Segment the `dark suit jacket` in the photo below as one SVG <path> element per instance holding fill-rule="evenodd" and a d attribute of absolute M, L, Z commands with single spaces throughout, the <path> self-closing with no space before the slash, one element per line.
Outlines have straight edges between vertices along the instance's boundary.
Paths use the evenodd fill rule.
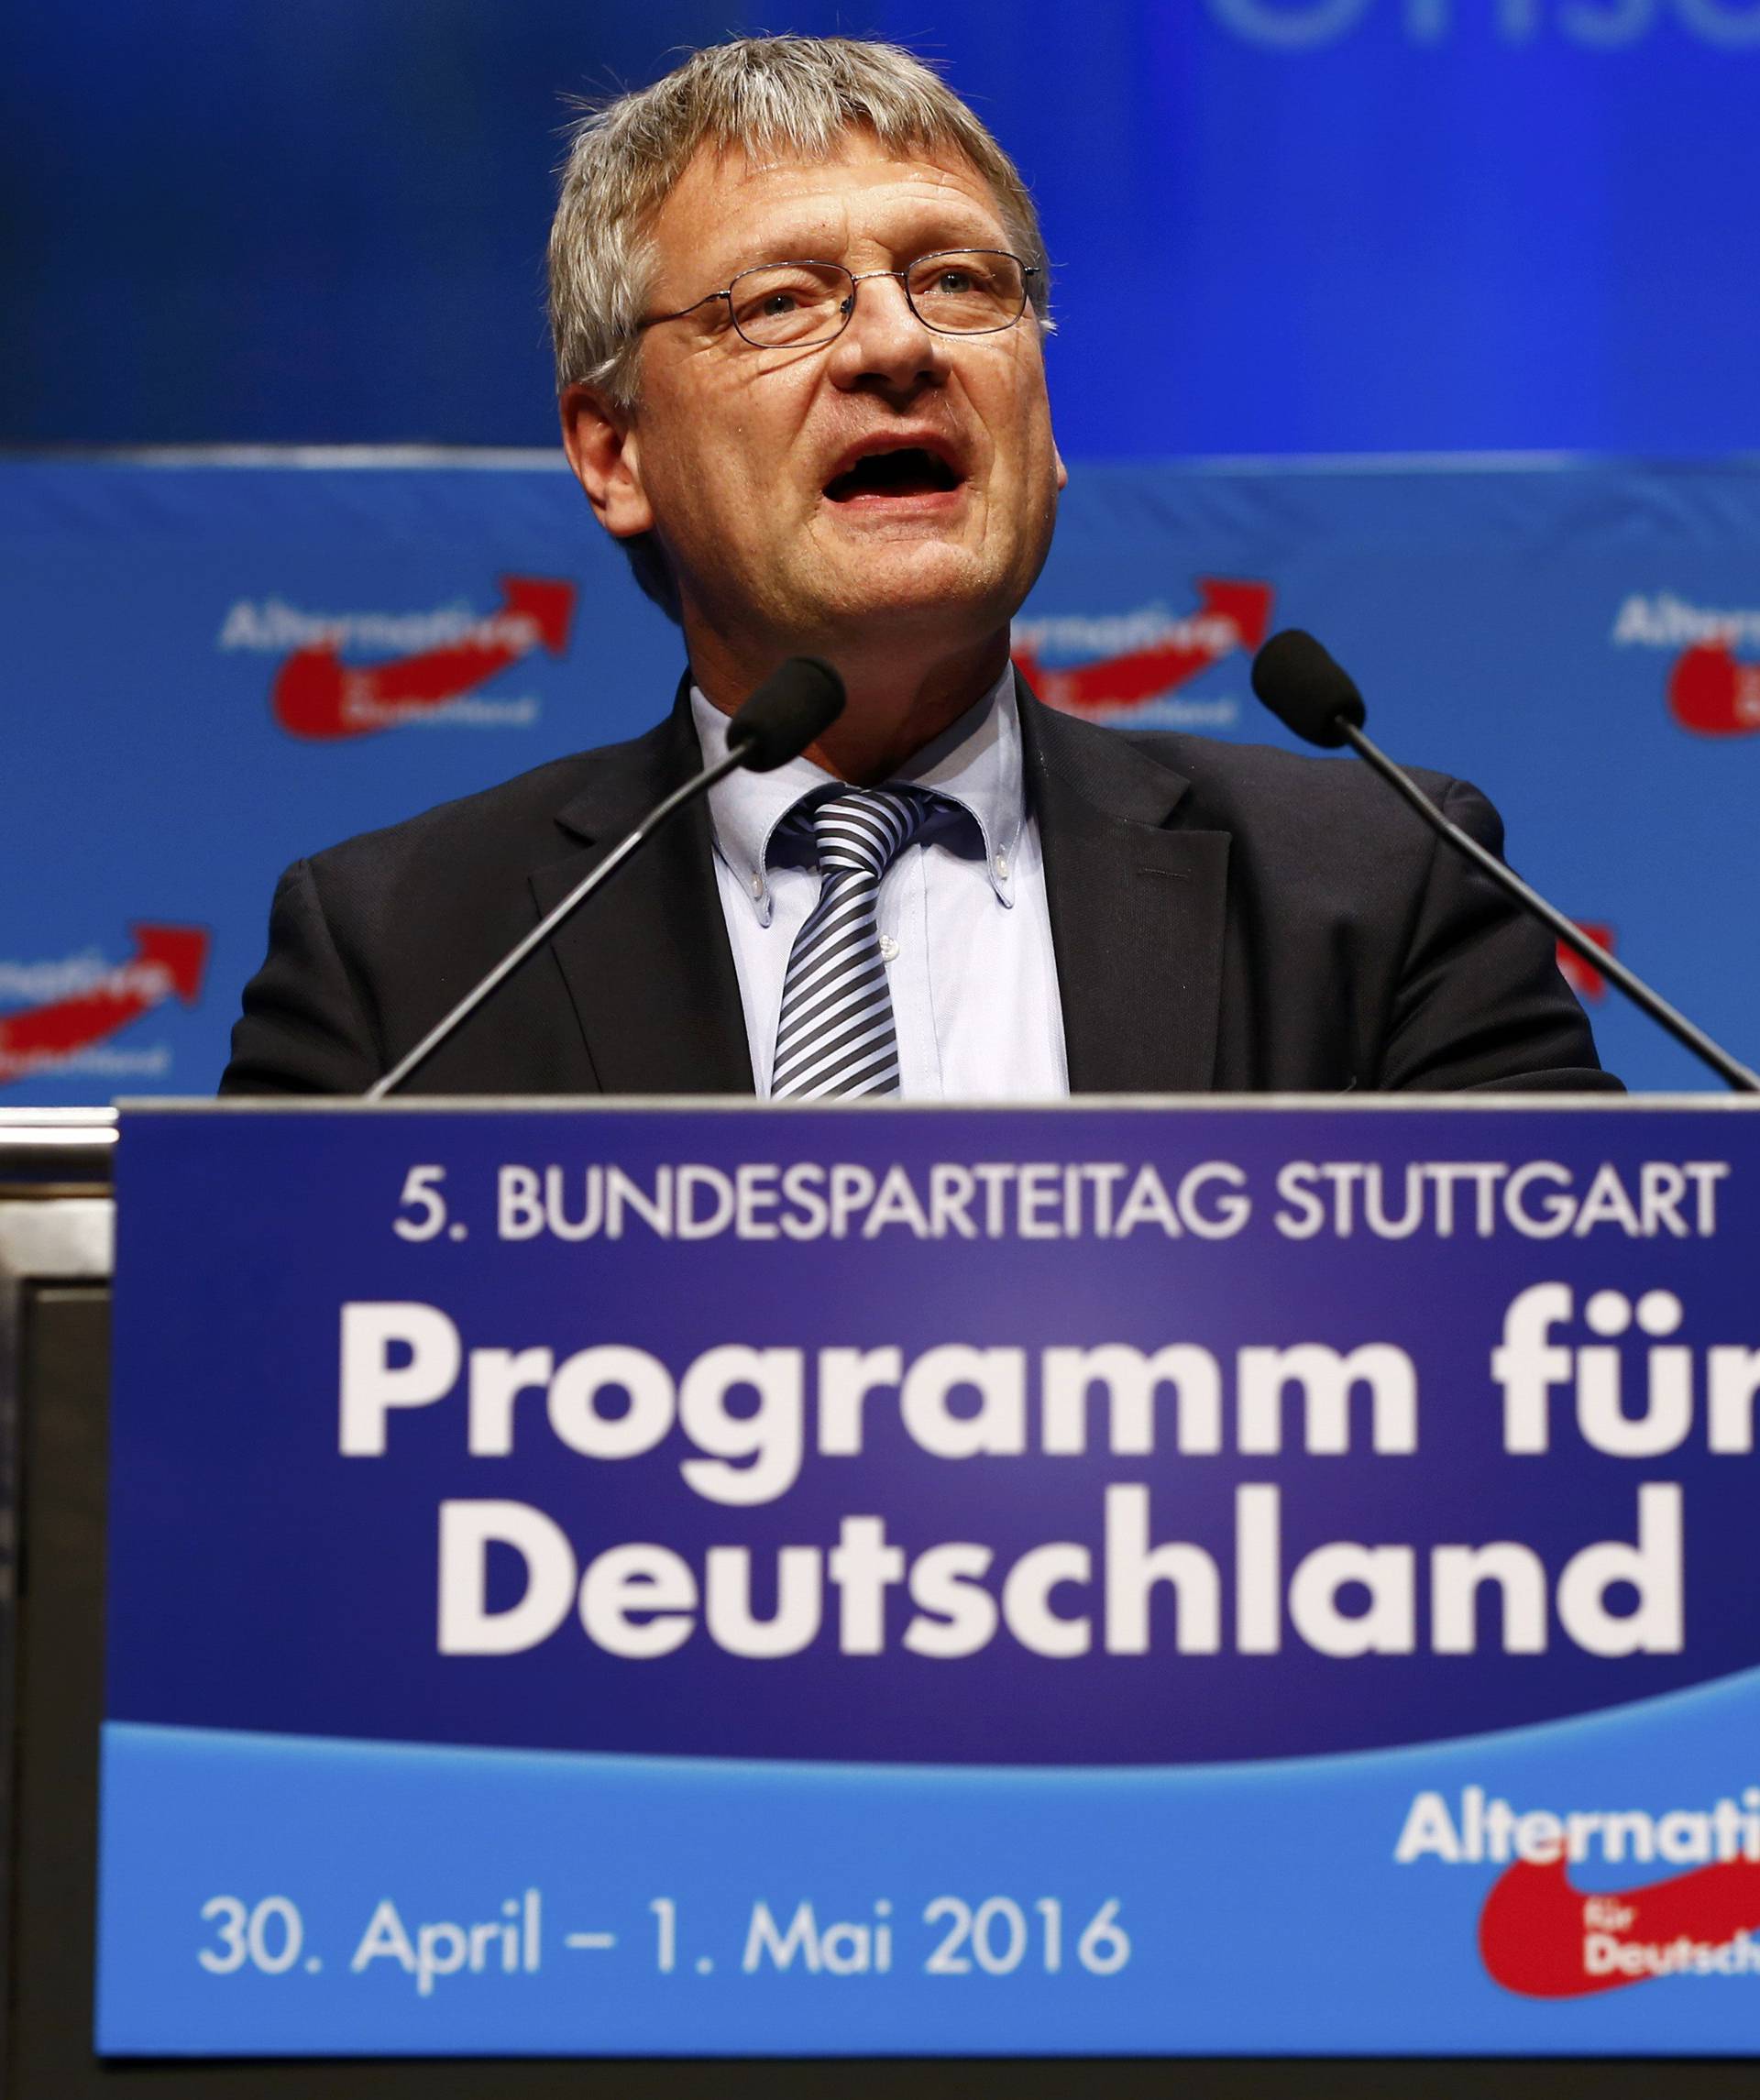
<path fill-rule="evenodd" d="M 1169 734 L 1128 736 L 1047 711 L 1022 688 L 1027 774 L 1040 827 L 1072 1089 L 1074 1093 L 1616 1088 L 1600 1070 L 1585 1017 L 1556 969 L 1552 939 L 1435 837 L 1361 765 Z M 247 991 L 222 1091 L 358 1094 L 390 1066 L 658 800 L 701 763 L 684 691 L 668 720 L 633 742 L 573 756 L 295 864 L 274 898 L 268 960 Z M 748 1094 L 754 1089 L 735 972 L 714 877 L 710 817 L 699 801 L 656 836 L 415 1075 L 409 1092 L 459 1094 Z M 1419 777 L 1446 811 L 1494 850 L 1502 841 L 1499 818 L 1474 787 L 1433 775 Z"/>

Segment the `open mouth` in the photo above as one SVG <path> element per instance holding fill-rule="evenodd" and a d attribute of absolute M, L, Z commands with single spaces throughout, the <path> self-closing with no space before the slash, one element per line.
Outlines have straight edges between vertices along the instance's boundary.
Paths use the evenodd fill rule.
<path fill-rule="evenodd" d="M 924 448 L 908 447 L 868 454 L 834 478 L 824 489 L 828 500 L 843 503 L 861 497 L 907 497 L 952 491 L 962 479 L 949 464 Z"/>

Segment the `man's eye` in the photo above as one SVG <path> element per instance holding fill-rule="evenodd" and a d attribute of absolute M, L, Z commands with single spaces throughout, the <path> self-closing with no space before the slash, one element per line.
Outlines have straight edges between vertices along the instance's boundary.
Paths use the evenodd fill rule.
<path fill-rule="evenodd" d="M 939 295 L 956 295 L 978 289 L 978 280 L 974 272 L 967 269 L 943 269 L 938 271 L 930 288 L 932 293 Z"/>
<path fill-rule="evenodd" d="M 732 319 L 739 329 L 761 328 L 787 319 L 795 313 L 798 303 L 793 295 L 784 292 L 770 292 L 759 296 L 742 299 L 732 307 Z"/>
<path fill-rule="evenodd" d="M 733 305 L 734 319 L 742 327 L 766 328 L 795 322 L 821 309 L 830 296 L 824 288 L 811 283 L 770 281 L 744 288 Z"/>

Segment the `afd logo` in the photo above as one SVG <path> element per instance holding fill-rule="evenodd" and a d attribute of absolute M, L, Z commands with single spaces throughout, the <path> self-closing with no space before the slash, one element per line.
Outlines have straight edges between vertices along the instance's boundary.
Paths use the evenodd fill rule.
<path fill-rule="evenodd" d="M 1760 47 L 1760 0 L 1206 0 L 1215 21 L 1247 42 L 1281 52 L 1302 52 L 1331 47 L 1372 22 L 1393 22 L 1406 40 L 1416 47 L 1445 44 L 1458 33 L 1478 32 L 1489 15 L 1490 32 L 1505 45 L 1521 47 L 1550 35 L 1586 49 L 1603 50 L 1634 45 L 1670 22 L 1695 40 L 1723 49 Z"/>
<path fill-rule="evenodd" d="M 1706 737 L 1745 736 L 1760 731 L 1760 664 L 1736 655 L 1737 650 L 1760 648 L 1760 609 L 1717 609 L 1697 606 L 1666 590 L 1649 595 L 1635 593 L 1624 599 L 1615 619 L 1612 638 L 1615 646 L 1656 648 L 1673 654 L 1665 692 L 1669 713 L 1681 728 Z"/>
<path fill-rule="evenodd" d="M 198 1000 L 207 966 L 210 937 L 205 928 L 139 923 L 131 929 L 135 951 L 120 962 L 109 962 L 95 949 L 67 957 L 26 962 L 0 960 L 0 1086 L 54 1072 L 75 1072 L 114 1076 L 161 1077 L 170 1070 L 170 1052 L 164 1045 L 143 1049 L 113 1047 L 111 1039 L 175 997 L 188 1006 Z"/>
<path fill-rule="evenodd" d="M 1015 621 L 1012 650 L 1014 662 L 1041 699 L 1062 711 L 1100 720 L 1132 720 L 1181 728 L 1226 728 L 1238 720 L 1239 703 L 1234 697 L 1180 698 L 1179 688 L 1238 653 L 1256 651 L 1269 632 L 1274 588 L 1264 581 L 1203 577 L 1196 579 L 1197 604 L 1177 613 L 1161 603 L 1115 615 L 1048 617 Z"/>
<path fill-rule="evenodd" d="M 1760 1787 L 1738 1781 L 1717 1798 L 1662 1809 L 1556 1807 L 1515 1803 L 1479 1784 L 1467 1784 L 1453 1797 L 1427 1789 L 1414 1796 L 1392 1855 L 1401 1867 L 1502 1868 L 1481 1908 L 1478 1937 L 1484 1969 L 1504 1990 L 1531 1998 L 1562 2000 L 1590 1996 L 1664 1976 L 1754 1979 L 1760 1967 Z M 1601 1886 L 1590 1892 L 1574 1886 L 1571 1869 L 1583 1865 Z"/>
<path fill-rule="evenodd" d="M 557 578 L 502 577 L 500 603 L 486 613 L 458 602 L 418 613 L 313 613 L 277 599 L 236 601 L 227 612 L 215 644 L 223 651 L 245 650 L 284 656 L 271 686 L 271 712 L 283 731 L 304 741 L 336 742 L 406 725 L 530 728 L 540 717 L 536 696 L 488 698 L 478 689 L 540 651 L 559 658 L 566 649 L 577 598 L 576 585 Z M 345 652 L 372 657 L 369 661 L 345 660 Z"/>

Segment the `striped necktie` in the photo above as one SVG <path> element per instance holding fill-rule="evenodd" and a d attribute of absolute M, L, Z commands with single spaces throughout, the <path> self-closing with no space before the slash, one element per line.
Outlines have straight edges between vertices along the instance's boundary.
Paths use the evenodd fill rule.
<path fill-rule="evenodd" d="M 838 1098 L 896 1095 L 900 1086 L 893 1007 L 876 928 L 877 896 L 885 872 L 926 823 L 935 800 L 928 792 L 909 786 L 846 789 L 817 804 L 802 804 L 784 821 L 789 830 L 813 833 L 822 883 L 820 896 L 794 941 L 785 980 L 771 1086 L 771 1098 Z"/>

